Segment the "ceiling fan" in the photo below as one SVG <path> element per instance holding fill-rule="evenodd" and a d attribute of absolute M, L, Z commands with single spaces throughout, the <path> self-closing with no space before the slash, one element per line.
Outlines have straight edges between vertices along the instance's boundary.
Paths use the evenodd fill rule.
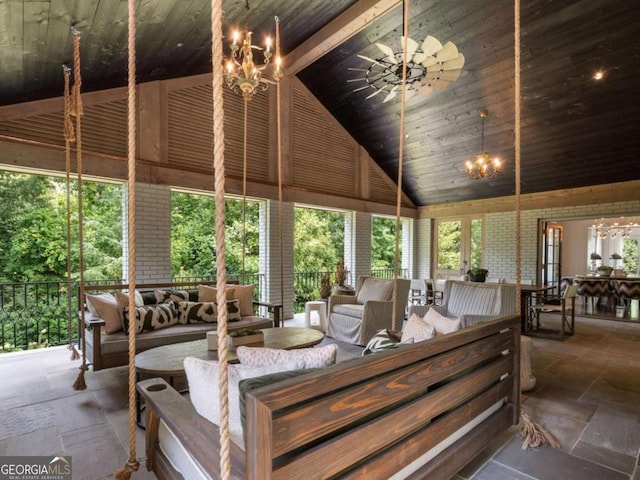
<path fill-rule="evenodd" d="M 461 74 L 465 61 L 464 55 L 458 51 L 457 47 L 450 41 L 443 45 L 434 36 L 427 36 L 421 45 L 411 38 L 407 38 L 406 93 L 408 99 L 417 93 L 422 96 L 430 94 L 434 89 L 443 90 L 452 82 L 458 79 Z M 402 83 L 403 51 L 394 52 L 392 48 L 382 43 L 375 43 L 382 53 L 381 57 L 375 59 L 362 55 L 356 55 L 361 59 L 371 63 L 367 69 L 353 68 L 348 70 L 365 72 L 364 77 L 347 80 L 350 82 L 366 81 L 367 85 L 354 89 L 354 93 L 371 87 L 374 91 L 365 98 L 369 99 L 385 91 L 386 95 L 383 103 L 391 100 L 396 97 L 400 90 Z M 401 37 L 402 45 L 404 45 L 404 37 Z"/>

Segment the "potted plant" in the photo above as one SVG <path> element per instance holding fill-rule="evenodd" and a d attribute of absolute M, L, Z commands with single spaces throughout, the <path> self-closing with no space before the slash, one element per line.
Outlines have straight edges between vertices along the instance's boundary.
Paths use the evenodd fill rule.
<path fill-rule="evenodd" d="M 613 267 L 606 265 L 599 265 L 596 270 L 596 274 L 600 276 L 610 276 L 612 271 L 613 271 Z"/>
<path fill-rule="evenodd" d="M 244 328 L 236 331 L 230 332 L 228 336 L 228 340 L 230 345 L 235 347 L 237 346 L 264 342 L 264 334 L 261 330 L 257 330 L 248 328 Z"/>
<path fill-rule="evenodd" d="M 486 276 L 488 275 L 488 271 L 487 269 L 479 268 L 472 268 L 466 272 L 469 276 L 469 280 L 473 282 L 485 282 L 486 280 Z"/>
<path fill-rule="evenodd" d="M 324 299 L 329 297 L 331 294 L 331 283 L 330 276 L 328 273 L 324 273 L 321 278 L 320 283 L 319 291 L 320 297 Z"/>

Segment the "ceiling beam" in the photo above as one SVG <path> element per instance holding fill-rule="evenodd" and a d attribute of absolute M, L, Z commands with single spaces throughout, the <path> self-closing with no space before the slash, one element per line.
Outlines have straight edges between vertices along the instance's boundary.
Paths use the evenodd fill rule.
<path fill-rule="evenodd" d="M 287 75 L 291 76 L 296 74 L 363 29 L 369 24 L 402 3 L 402 0 L 360 0 L 350 7 L 333 21 L 317 32 L 285 57 L 284 68 Z"/>

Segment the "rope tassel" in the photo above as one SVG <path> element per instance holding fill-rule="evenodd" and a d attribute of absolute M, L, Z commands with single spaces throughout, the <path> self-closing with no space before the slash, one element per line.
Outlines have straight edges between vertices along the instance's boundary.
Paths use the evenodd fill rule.
<path fill-rule="evenodd" d="M 82 364 L 79 368 L 80 371 L 76 380 L 73 385 L 73 389 L 76 390 L 84 390 L 87 388 L 85 380 L 85 373 L 88 369 L 88 366 L 86 364 Z"/>
<path fill-rule="evenodd" d="M 557 439 L 547 430 L 540 424 L 532 419 L 528 414 L 521 410 L 520 413 L 520 435 L 522 439 L 522 449 L 525 450 L 547 444 L 552 448 L 559 448 L 560 445 Z"/>
<path fill-rule="evenodd" d="M 71 361 L 75 361 L 80 359 L 80 355 L 74 345 L 70 345 L 69 348 L 69 349 L 71 352 L 70 359 Z"/>
<path fill-rule="evenodd" d="M 118 470 L 115 474 L 115 480 L 129 480 L 132 473 L 137 471 L 139 468 L 139 463 L 136 459 L 134 462 L 128 462 L 122 469 Z"/>

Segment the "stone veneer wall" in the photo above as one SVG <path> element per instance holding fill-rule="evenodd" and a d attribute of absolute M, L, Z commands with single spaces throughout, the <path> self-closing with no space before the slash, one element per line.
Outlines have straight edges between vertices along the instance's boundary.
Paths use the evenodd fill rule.
<path fill-rule="evenodd" d="M 521 213 L 521 276 L 523 280 L 528 279 L 536 280 L 538 220 L 571 220 L 585 218 L 597 218 L 605 216 L 628 216 L 637 215 L 640 210 L 640 201 L 630 201 L 601 204 L 526 210 Z M 516 278 L 516 271 L 515 212 L 485 214 L 485 256 L 484 263 L 491 273 L 491 277 Z"/>

